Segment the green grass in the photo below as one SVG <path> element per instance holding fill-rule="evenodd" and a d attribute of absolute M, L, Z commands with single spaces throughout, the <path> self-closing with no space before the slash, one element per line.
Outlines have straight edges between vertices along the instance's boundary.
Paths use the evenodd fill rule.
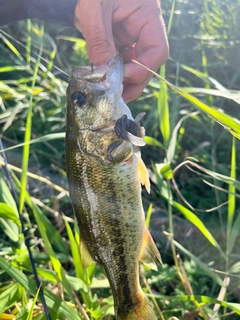
<path fill-rule="evenodd" d="M 240 129 L 240 93 L 238 84 L 240 80 L 239 55 L 239 26 L 240 0 L 182 2 L 169 0 L 162 4 L 170 42 L 171 58 L 151 82 L 140 98 L 130 104 L 133 115 L 145 110 L 147 114 L 143 121 L 147 134 L 147 146 L 142 149 L 142 156 L 151 173 L 151 194 L 143 193 L 143 199 L 148 225 L 161 252 L 163 264 L 156 273 L 142 266 L 142 286 L 152 301 L 159 319 L 168 319 L 174 316 L 182 320 L 188 310 L 194 319 L 238 319 L 240 312 L 239 296 L 240 278 L 239 250 L 240 238 L 239 192 L 240 188 L 238 160 Z M 92 265 L 86 271 L 82 268 L 79 250 L 79 232 L 68 194 L 65 166 L 64 138 L 65 134 L 65 97 L 71 66 L 87 64 L 85 42 L 77 31 L 32 21 L 24 21 L 0 30 L 0 124 L 1 135 L 18 198 L 18 206 L 14 202 L 4 170 L 4 163 L 0 156 L 0 319 L 45 319 L 18 216 L 18 209 L 22 212 L 25 226 L 28 230 L 31 248 L 46 301 L 52 319 L 114 319 L 113 301 L 107 280 L 102 269 L 97 265 Z"/>

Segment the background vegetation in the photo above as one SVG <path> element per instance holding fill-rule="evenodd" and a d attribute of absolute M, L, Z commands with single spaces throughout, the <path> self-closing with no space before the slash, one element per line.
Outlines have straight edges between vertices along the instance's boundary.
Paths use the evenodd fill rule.
<path fill-rule="evenodd" d="M 142 151 L 143 158 L 151 173 L 152 189 L 150 196 L 143 191 L 143 200 L 147 215 L 147 223 L 161 252 L 164 264 L 156 273 L 141 267 L 141 280 L 145 291 L 153 302 L 159 319 L 168 319 L 174 316 L 182 320 L 201 319 L 239 319 L 240 309 L 240 256 L 239 173 L 238 160 L 240 129 L 240 89 L 240 36 L 240 0 L 166 0 L 161 3 L 168 31 L 171 51 L 171 57 L 159 74 L 171 83 L 161 82 L 156 75 L 140 98 L 129 104 L 134 115 L 143 111 L 148 112 L 143 121 L 147 134 L 146 140 L 148 144 Z M 65 93 L 72 65 L 87 65 L 85 42 L 76 30 L 43 23 L 39 21 L 23 21 L 10 26 L 2 27 L 0 31 L 0 131 L 17 196 L 17 206 L 10 191 L 10 184 L 5 172 L 4 160 L 0 159 L 0 319 L 42 319 L 46 318 L 34 278 L 17 211 L 23 213 L 23 221 L 47 305 L 52 319 L 113 319 L 113 303 L 107 279 L 99 266 L 90 266 L 86 272 L 82 268 L 78 250 L 79 234 L 68 195 L 65 168 L 64 133 L 65 129 Z"/>

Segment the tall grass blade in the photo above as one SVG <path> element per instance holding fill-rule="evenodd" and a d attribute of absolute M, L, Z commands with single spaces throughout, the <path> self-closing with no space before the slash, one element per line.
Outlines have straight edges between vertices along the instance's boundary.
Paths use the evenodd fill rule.
<path fill-rule="evenodd" d="M 40 287 L 40 283 L 38 275 L 36 269 L 31 250 L 27 231 L 24 225 L 24 222 L 22 213 L 18 210 L 19 219 L 21 223 L 22 232 L 24 237 L 25 242 L 29 256 L 30 262 L 32 266 L 35 281 L 37 285 L 40 290 L 40 296 L 44 311 L 46 315 L 47 320 L 51 320 L 51 319 L 45 300 L 43 293 L 43 292 Z M 12 199 L 13 197 L 16 207 L 17 205 L 17 197 L 13 184 L 12 178 L 8 169 L 7 162 L 7 161 L 4 151 L 3 154 L 3 159 L 5 163 L 5 169 L 6 173 L 11 189 Z M 3 146 L 0 138 L 0 150 L 3 150 Z"/>
<path fill-rule="evenodd" d="M 1 293 L 0 296 L 0 318 L 1 320 L 1 315 L 3 312 L 11 307 L 20 299 L 22 295 L 22 291 L 20 286 L 18 285 L 20 284 L 15 284 L 8 288 Z"/>
<path fill-rule="evenodd" d="M 34 67 L 33 78 L 31 88 L 32 92 L 30 96 L 29 103 L 29 108 L 27 116 L 24 141 L 26 144 L 24 145 L 23 152 L 22 165 L 21 186 L 19 201 L 19 212 L 22 213 L 25 197 L 26 188 L 27 184 L 27 178 L 28 162 L 30 150 L 29 142 L 31 137 L 32 116 L 33 108 L 33 93 L 35 85 L 41 58 L 43 48 L 43 44 L 41 44 L 38 57 L 36 63 Z M 43 36 L 43 28 L 42 26 L 41 32 L 41 36 Z"/>
<path fill-rule="evenodd" d="M 220 92 L 224 92 L 228 91 L 222 84 L 215 79 L 211 77 L 207 74 L 195 69 L 185 65 L 181 64 L 180 63 L 181 68 L 182 68 L 193 74 L 197 77 L 201 79 L 205 82 L 214 86 Z M 206 87 L 205 90 L 207 90 Z"/>
<path fill-rule="evenodd" d="M 39 215 L 40 210 L 35 204 L 31 203 L 31 207 L 33 211 L 40 232 L 43 239 L 46 250 L 50 257 L 50 258 L 53 268 L 57 275 L 58 279 L 62 284 L 64 288 L 71 297 L 73 298 L 71 288 L 66 278 L 66 276 L 61 264 L 54 251 L 47 235 L 46 231 L 46 227 L 42 220 L 40 218 L 40 213 Z"/>
<path fill-rule="evenodd" d="M 240 261 L 237 262 L 229 268 L 228 273 L 229 271 L 229 274 L 233 273 L 238 274 L 240 273 Z"/>
<path fill-rule="evenodd" d="M 80 303 L 70 285 L 65 273 L 65 271 L 62 266 L 53 249 L 46 233 L 46 229 L 44 224 L 39 217 L 39 211 L 40 211 L 38 207 L 32 203 L 31 207 L 33 210 L 40 232 L 43 239 L 46 250 L 50 257 L 51 262 L 54 270 L 56 272 L 57 278 L 60 282 L 65 290 L 71 298 L 73 302 L 77 305 L 80 311 L 84 318 L 84 319 L 88 319 L 88 317 L 85 310 Z M 85 297 L 85 294 L 82 295 Z"/>
<path fill-rule="evenodd" d="M 184 120 L 185 120 L 190 117 L 194 116 L 198 113 L 197 112 L 193 112 L 193 113 L 188 114 L 181 118 L 176 125 L 173 130 L 172 134 L 167 151 L 167 159 L 170 163 L 172 162 L 174 158 L 176 145 L 177 139 L 178 130 L 179 130 Z"/>
<path fill-rule="evenodd" d="M 169 34 L 171 30 L 173 19 L 175 8 L 175 2 L 177 1 L 173 0 L 172 2 L 172 6 L 171 8 L 169 20 L 168 19 L 167 33 L 169 36 Z"/>
<path fill-rule="evenodd" d="M 20 70 L 18 71 L 26 70 L 26 66 L 20 66 L 12 65 L 14 66 L 10 66 L 0 67 L 0 73 L 8 72 L 12 72 L 12 71 L 14 72 Z"/>
<path fill-rule="evenodd" d="M 17 226 L 13 221 L 1 218 L 0 219 L 0 226 L 4 233 L 8 236 L 10 240 L 16 243 L 19 241 L 19 228 Z"/>
<path fill-rule="evenodd" d="M 56 295 L 49 290 L 48 289 L 44 289 L 44 295 L 46 300 L 47 306 L 55 312 L 58 312 L 60 316 L 64 317 L 67 319 L 75 320 L 79 320 L 79 314 L 64 301 L 62 301 L 60 297 Z M 37 290 L 35 281 L 25 275 L 25 274 L 14 267 L 7 261 L 4 258 L 0 257 L 0 268 L 6 272 L 10 277 L 16 281 L 21 285 L 25 288 L 24 289 L 31 293 L 31 294 L 36 295 Z"/>
<path fill-rule="evenodd" d="M 240 304 L 236 303 L 231 303 L 223 300 L 218 300 L 214 298 L 208 296 L 198 295 L 177 295 L 171 296 L 157 295 L 145 294 L 149 297 L 153 296 L 154 298 L 164 300 L 175 300 L 180 302 L 189 301 L 198 301 L 205 305 L 206 304 L 215 304 L 217 303 L 224 307 L 227 307 L 232 310 L 237 314 L 240 315 Z"/>
<path fill-rule="evenodd" d="M 8 48 L 21 60 L 22 60 L 22 57 L 20 53 L 14 45 L 1 33 L 0 34 L 0 38 L 2 38 L 2 39 Z"/>
<path fill-rule="evenodd" d="M 228 99 L 230 99 L 234 101 L 239 104 L 240 104 L 240 91 L 234 90 L 226 90 L 222 91 L 214 89 L 210 89 L 194 87 L 181 87 L 181 88 L 184 92 L 191 93 L 202 94 L 206 95 L 210 95 L 218 97 L 222 97 Z"/>
<path fill-rule="evenodd" d="M 196 263 L 204 273 L 208 276 L 213 279 L 213 281 L 217 283 L 220 286 L 224 285 L 223 284 L 222 279 L 213 271 L 204 263 L 199 259 L 191 253 L 179 243 L 177 241 L 173 240 L 174 243 L 176 247 L 178 247 L 182 252 L 188 256 L 193 260 L 196 262 Z"/>
<path fill-rule="evenodd" d="M 185 92 L 168 81 L 161 76 L 151 70 L 140 63 L 134 60 L 135 63 L 140 65 L 146 69 L 151 72 L 159 79 L 166 84 L 174 91 L 193 104 L 199 109 L 207 114 L 207 115 L 220 124 L 228 131 L 234 136 L 240 139 L 240 123 L 232 118 L 232 117 L 216 109 L 210 107 L 205 104 L 193 96 Z"/>
<path fill-rule="evenodd" d="M 0 226 L 4 233 L 14 242 L 18 242 L 19 238 L 19 228 L 15 221 L 13 223 L 12 219 L 6 219 L 6 217 L 2 217 L 1 219 L 0 217 Z M 9 209 L 13 211 L 12 214 L 18 212 L 18 210 L 16 204 L 12 195 L 7 185 L 1 175 L 0 176 L 0 201 L 4 204 L 8 205 L 11 209 Z M 1 149 L 1 140 L 0 142 L 0 151 Z M 11 216 L 14 217 L 13 215 Z"/>
<path fill-rule="evenodd" d="M 152 212 L 153 205 L 151 203 L 148 208 L 145 221 L 147 228 L 151 227 L 150 226 L 150 223 Z"/>
<path fill-rule="evenodd" d="M 73 260 L 74 266 L 77 277 L 85 282 L 86 281 L 85 276 L 84 270 L 82 266 L 80 255 L 80 251 L 79 246 L 76 241 L 72 231 L 68 223 L 65 218 L 65 223 L 68 236 L 70 243 Z"/>
<path fill-rule="evenodd" d="M 78 43 L 81 47 L 85 48 L 86 46 L 86 41 L 84 39 L 73 37 L 66 36 L 62 36 L 57 38 L 60 39 L 73 42 L 76 43 Z"/>
<path fill-rule="evenodd" d="M 14 212 L 18 212 L 17 206 L 13 197 L 13 196 L 8 187 L 2 176 L 0 174 L 0 201 L 9 205 L 14 211 Z M 1 141 L 0 143 L 1 145 Z M 4 163 L 5 165 L 5 162 Z"/>
<path fill-rule="evenodd" d="M 228 241 L 230 237 L 235 210 L 236 199 L 235 194 L 235 186 L 233 185 L 229 185 L 228 204 L 228 210 L 227 229 L 227 252 L 229 252 L 228 247 Z M 230 177 L 235 180 L 236 178 L 236 144 L 235 139 L 233 136 L 232 143 L 231 163 L 231 166 Z"/>
<path fill-rule="evenodd" d="M 229 254 L 231 253 L 236 242 L 237 237 L 239 236 L 240 224 L 240 215 L 239 212 L 233 224 L 230 232 L 229 237 L 227 240 L 227 254 Z"/>
<path fill-rule="evenodd" d="M 47 236 L 48 236 L 51 242 L 59 251 L 60 252 L 66 254 L 68 253 L 68 249 L 67 245 L 63 240 L 61 236 L 55 227 L 43 213 L 42 211 L 38 209 L 38 211 L 37 211 L 39 219 L 44 225 L 46 229 Z M 34 208 L 38 208 L 32 201 L 27 191 L 26 192 L 26 202 L 31 209 L 34 210 Z M 18 179 L 14 176 L 15 182 L 20 188 L 21 184 Z M 64 189 L 61 188 L 61 189 L 57 191 L 64 192 Z M 53 189 L 54 188 L 56 186 L 52 185 Z M 1 183 L 0 185 L 1 188 Z M 0 198 L 1 200 L 1 195 Z M 1 182 L 1 178 L 0 181 Z"/>
<path fill-rule="evenodd" d="M 161 84 L 159 93 L 158 98 L 158 111 L 160 127 L 160 130 L 162 134 L 164 142 L 164 145 L 167 147 L 170 136 L 170 130 L 169 115 L 168 96 L 167 86 L 163 81 Z M 162 65 L 160 73 L 161 77 L 165 77 L 165 65 Z"/>
<path fill-rule="evenodd" d="M 83 292 L 87 294 L 89 292 L 89 288 L 87 286 L 81 279 L 67 275 L 66 276 L 66 277 L 68 281 L 71 286 L 75 291 L 79 291 Z M 39 276 L 40 276 L 52 283 L 57 284 L 57 277 L 56 272 L 51 270 L 39 268 L 37 268 L 37 269 Z M 30 271 L 29 268 L 28 270 Z M 109 288 L 109 285 L 108 286 Z"/>
<path fill-rule="evenodd" d="M 26 201 L 28 205 L 32 208 L 37 223 L 40 222 L 40 226 L 38 223 L 39 228 L 42 233 L 44 229 L 44 234 L 46 234 L 46 237 L 51 240 L 50 241 L 53 246 L 58 249 L 58 251 L 64 254 L 68 254 L 68 249 L 67 245 L 63 240 L 61 236 L 56 228 L 43 213 L 31 200 L 28 193 L 26 193 Z"/>
<path fill-rule="evenodd" d="M 192 158 L 188 158 L 181 164 L 188 165 L 189 163 L 190 167 L 189 168 L 194 172 L 200 174 L 198 175 L 202 174 L 200 173 L 196 170 L 192 169 L 195 168 L 207 175 L 213 178 L 228 184 L 228 185 L 232 185 L 238 190 L 240 190 L 240 181 L 232 179 L 231 177 L 221 174 L 205 168 L 190 160 L 189 159 L 197 160 Z M 205 175 L 204 177 L 206 177 Z"/>
<path fill-rule="evenodd" d="M 37 180 L 46 184 L 52 188 L 63 194 L 68 195 L 68 191 L 65 189 L 64 189 L 58 185 L 55 184 L 51 182 L 52 181 L 46 178 L 32 173 L 28 171 L 27 174 L 27 176 L 32 178 L 33 179 Z M 8 167 L 12 170 L 21 173 L 22 171 L 23 170 L 17 167 L 9 164 L 8 163 Z M 2 160 L 1 162 L 1 157 L 0 159 L 0 163 L 1 165 L 5 165 L 5 164 Z"/>
<path fill-rule="evenodd" d="M 220 111 L 210 107 L 203 103 L 199 100 L 191 95 L 185 92 L 177 87 L 173 85 L 165 79 L 161 77 L 161 80 L 164 82 L 175 91 L 190 102 L 194 104 L 197 108 L 204 112 L 209 116 L 219 123 L 234 136 L 236 136 L 239 140 L 240 138 L 240 123 L 236 121 L 230 116 Z"/>
<path fill-rule="evenodd" d="M 145 136 L 144 139 L 148 145 L 160 147 L 161 149 L 165 150 L 165 148 L 163 144 L 154 138 L 149 136 Z"/>
<path fill-rule="evenodd" d="M 65 137 L 65 132 L 62 132 L 58 133 L 54 133 L 45 135 L 38 138 L 34 139 L 18 144 L 11 147 L 6 148 L 2 150 L 0 150 L 0 153 L 15 149 L 23 146 L 32 144 L 37 143 L 45 142 L 57 139 L 64 139 Z"/>
<path fill-rule="evenodd" d="M 172 203 L 174 207 L 182 213 L 189 222 L 190 222 L 201 231 L 201 232 L 212 245 L 217 248 L 222 252 L 219 245 L 215 239 L 209 231 L 205 226 L 201 220 L 191 211 L 179 203 L 175 201 L 172 202 Z"/>
<path fill-rule="evenodd" d="M 20 226 L 20 223 L 19 218 L 17 214 L 12 207 L 5 203 L 1 203 L 0 201 L 0 218 L 7 219 L 11 220 L 17 224 L 17 226 Z"/>
<path fill-rule="evenodd" d="M 39 287 L 35 296 L 32 302 L 31 308 L 30 309 L 28 313 L 27 319 L 25 320 L 32 320 L 33 318 L 33 314 L 34 308 L 36 304 L 38 297 L 41 287 Z"/>
<path fill-rule="evenodd" d="M 202 49 L 202 64 L 204 71 L 204 75 L 208 77 L 209 76 L 208 73 L 208 63 L 206 53 L 204 47 Z M 213 97 L 211 96 L 206 96 L 206 102 L 208 105 L 212 107 L 213 105 Z M 205 87 L 206 89 L 210 89 L 210 85 L 209 83 L 205 83 Z"/>
<path fill-rule="evenodd" d="M 31 25 L 32 27 L 31 20 L 29 19 L 27 19 L 27 28 L 26 45 L 26 61 L 29 65 L 30 64 L 31 58 L 31 39 L 32 41 L 30 33 L 31 31 Z"/>
<path fill-rule="evenodd" d="M 17 215 L 16 214 L 18 211 L 16 204 L 10 191 L 6 183 L 0 174 L 0 200 L 2 203 L 0 207 L 2 210 L 0 209 L 2 213 L 1 215 L 0 213 L 0 226 L 4 233 L 14 242 L 18 242 L 19 238 L 19 220 Z"/>

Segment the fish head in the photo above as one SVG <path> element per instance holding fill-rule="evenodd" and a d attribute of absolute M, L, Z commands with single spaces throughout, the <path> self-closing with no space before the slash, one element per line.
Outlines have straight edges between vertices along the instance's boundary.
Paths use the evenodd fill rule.
<path fill-rule="evenodd" d="M 123 82 L 123 62 L 120 56 L 116 56 L 107 65 L 99 66 L 78 67 L 73 69 L 69 85 L 67 91 L 67 138 L 75 139 L 82 151 L 97 156 L 100 154 L 104 158 L 106 155 L 106 150 L 110 144 L 117 138 L 114 129 L 114 125 L 119 118 L 126 114 L 129 119 L 133 119 L 129 109 L 122 99 Z"/>

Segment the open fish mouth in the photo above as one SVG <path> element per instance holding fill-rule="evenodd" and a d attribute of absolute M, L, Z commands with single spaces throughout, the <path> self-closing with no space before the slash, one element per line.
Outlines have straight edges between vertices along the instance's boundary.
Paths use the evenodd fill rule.
<path fill-rule="evenodd" d="M 113 92 L 118 91 L 118 88 L 122 85 L 123 73 L 123 62 L 121 56 L 116 56 L 106 65 L 98 66 L 94 66 L 92 63 L 90 66 L 76 67 L 72 68 L 72 78 L 80 79 L 93 84 L 105 83 L 107 90 L 111 90 Z"/>

